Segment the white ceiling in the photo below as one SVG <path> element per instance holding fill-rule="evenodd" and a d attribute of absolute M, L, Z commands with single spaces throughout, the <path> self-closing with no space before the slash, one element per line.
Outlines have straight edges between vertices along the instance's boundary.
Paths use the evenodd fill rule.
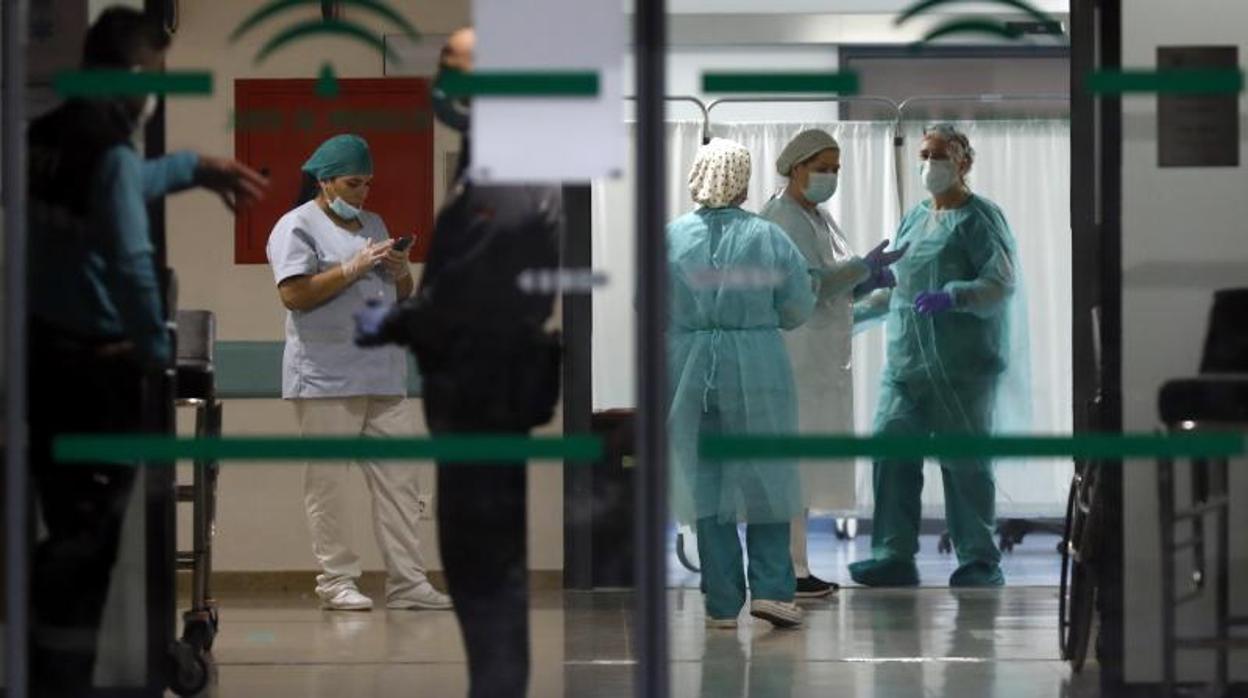
<path fill-rule="evenodd" d="M 709 14 L 732 13 L 765 14 L 833 14 L 856 13 L 898 13 L 914 4 L 915 0 L 768 0 L 764 2 L 757 0 L 667 0 L 668 12 L 683 14 Z M 969 0 L 965 2 L 953 3 L 937 11 L 952 12 L 1016 13 L 1011 7 L 999 3 Z M 1044 12 L 1065 14 L 1069 12 L 1070 0 L 1032 0 L 1033 6 Z M 624 0 L 631 10 L 630 0 Z"/>

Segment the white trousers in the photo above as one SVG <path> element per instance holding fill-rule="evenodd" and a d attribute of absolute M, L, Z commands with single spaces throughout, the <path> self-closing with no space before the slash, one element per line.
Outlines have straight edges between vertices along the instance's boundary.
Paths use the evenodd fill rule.
<path fill-rule="evenodd" d="M 386 600 L 396 599 L 427 583 L 425 567 L 420 551 L 417 527 L 420 511 L 418 469 L 409 463 L 380 463 L 373 461 L 355 461 L 362 470 L 371 495 L 374 533 L 387 571 Z M 314 553 L 323 571 L 317 578 L 317 595 L 329 597 L 346 586 L 354 586 L 362 571 L 359 556 L 346 544 L 350 537 L 349 521 L 344 500 L 344 489 L 351 462 L 312 461 L 305 468 L 305 505 Z M 293 400 L 302 436 L 406 437 L 415 433 L 414 415 L 405 399 L 396 397 L 354 397 Z"/>
<path fill-rule="evenodd" d="M 795 577 L 800 579 L 810 576 L 807 539 L 808 529 L 807 521 L 809 514 L 808 510 L 791 520 L 791 554 L 793 562 Z"/>

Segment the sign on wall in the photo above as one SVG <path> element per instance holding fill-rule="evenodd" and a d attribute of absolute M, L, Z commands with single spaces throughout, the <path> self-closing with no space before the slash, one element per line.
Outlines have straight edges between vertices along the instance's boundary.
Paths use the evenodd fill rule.
<path fill-rule="evenodd" d="M 475 70 L 503 75 L 520 71 L 532 74 L 586 72 L 597 74 L 598 90 L 593 96 L 494 96 L 473 98 L 472 117 L 472 176 L 479 181 L 504 182 L 529 181 L 581 181 L 622 175 L 626 149 L 622 81 L 628 18 L 617 0 L 475 0 L 473 4 L 477 40 Z"/>
<path fill-rule="evenodd" d="M 1239 133 L 1240 129 L 1240 94 L 1225 93 L 1161 94 L 1158 98 L 1159 167 L 1238 167 L 1240 163 Z M 1238 70 L 1238 46 L 1187 46 L 1183 47 L 1158 47 L 1158 71 Z"/>

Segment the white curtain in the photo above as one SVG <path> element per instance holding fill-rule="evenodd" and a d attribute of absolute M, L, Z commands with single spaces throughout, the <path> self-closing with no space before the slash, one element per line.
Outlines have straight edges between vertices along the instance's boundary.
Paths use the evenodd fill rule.
<path fill-rule="evenodd" d="M 978 155 L 971 178 L 972 189 L 1001 205 L 1015 232 L 1028 297 L 1033 395 L 1031 434 L 1070 434 L 1072 423 L 1070 320 L 1069 124 L 1065 121 L 978 122 L 961 123 Z M 831 123 L 740 123 L 716 125 L 714 134 L 743 143 L 755 157 L 746 209 L 757 211 L 784 183 L 773 167 L 776 158 L 792 135 L 815 126 L 829 131 L 841 143 L 843 168 L 838 192 L 828 207 L 859 254 L 894 234 L 900 218 L 893 124 L 886 122 L 839 122 Z M 593 379 L 595 409 L 634 406 L 633 200 L 631 179 L 594 182 L 593 249 L 595 267 L 609 272 L 611 285 L 594 296 Z M 1069 462 L 1051 461 L 1004 461 L 997 464 L 999 516 L 1061 515 L 1072 469 Z M 884 356 L 884 335 L 879 326 L 854 338 L 855 430 L 870 435 Z M 668 123 L 668 219 L 693 209 L 685 181 L 702 135 L 700 122 Z M 908 208 L 924 196 L 916 173 L 920 127 L 908 125 L 902 159 L 903 200 Z M 872 506 L 869 462 L 861 461 L 857 470 L 858 511 L 868 516 Z M 924 516 L 939 517 L 944 513 L 942 487 L 924 488 Z M 930 484 L 939 482 L 939 471 L 930 463 L 924 475 Z"/>

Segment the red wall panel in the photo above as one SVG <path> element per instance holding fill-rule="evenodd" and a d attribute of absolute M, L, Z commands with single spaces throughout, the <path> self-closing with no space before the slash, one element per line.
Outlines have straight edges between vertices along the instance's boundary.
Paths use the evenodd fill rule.
<path fill-rule="evenodd" d="M 265 245 L 275 222 L 294 206 L 301 179 L 300 167 L 323 140 L 341 133 L 355 133 L 368 140 L 374 160 L 375 177 L 365 208 L 382 216 L 392 236 L 418 235 L 410 254 L 412 261 L 424 260 L 433 224 L 433 127 L 427 80 L 412 78 L 338 79 L 339 94 L 331 99 L 316 95 L 316 79 L 252 79 L 235 81 L 235 158 L 269 175 L 273 186 L 266 200 L 237 214 L 235 221 L 235 263 L 242 264 L 267 263 Z"/>

